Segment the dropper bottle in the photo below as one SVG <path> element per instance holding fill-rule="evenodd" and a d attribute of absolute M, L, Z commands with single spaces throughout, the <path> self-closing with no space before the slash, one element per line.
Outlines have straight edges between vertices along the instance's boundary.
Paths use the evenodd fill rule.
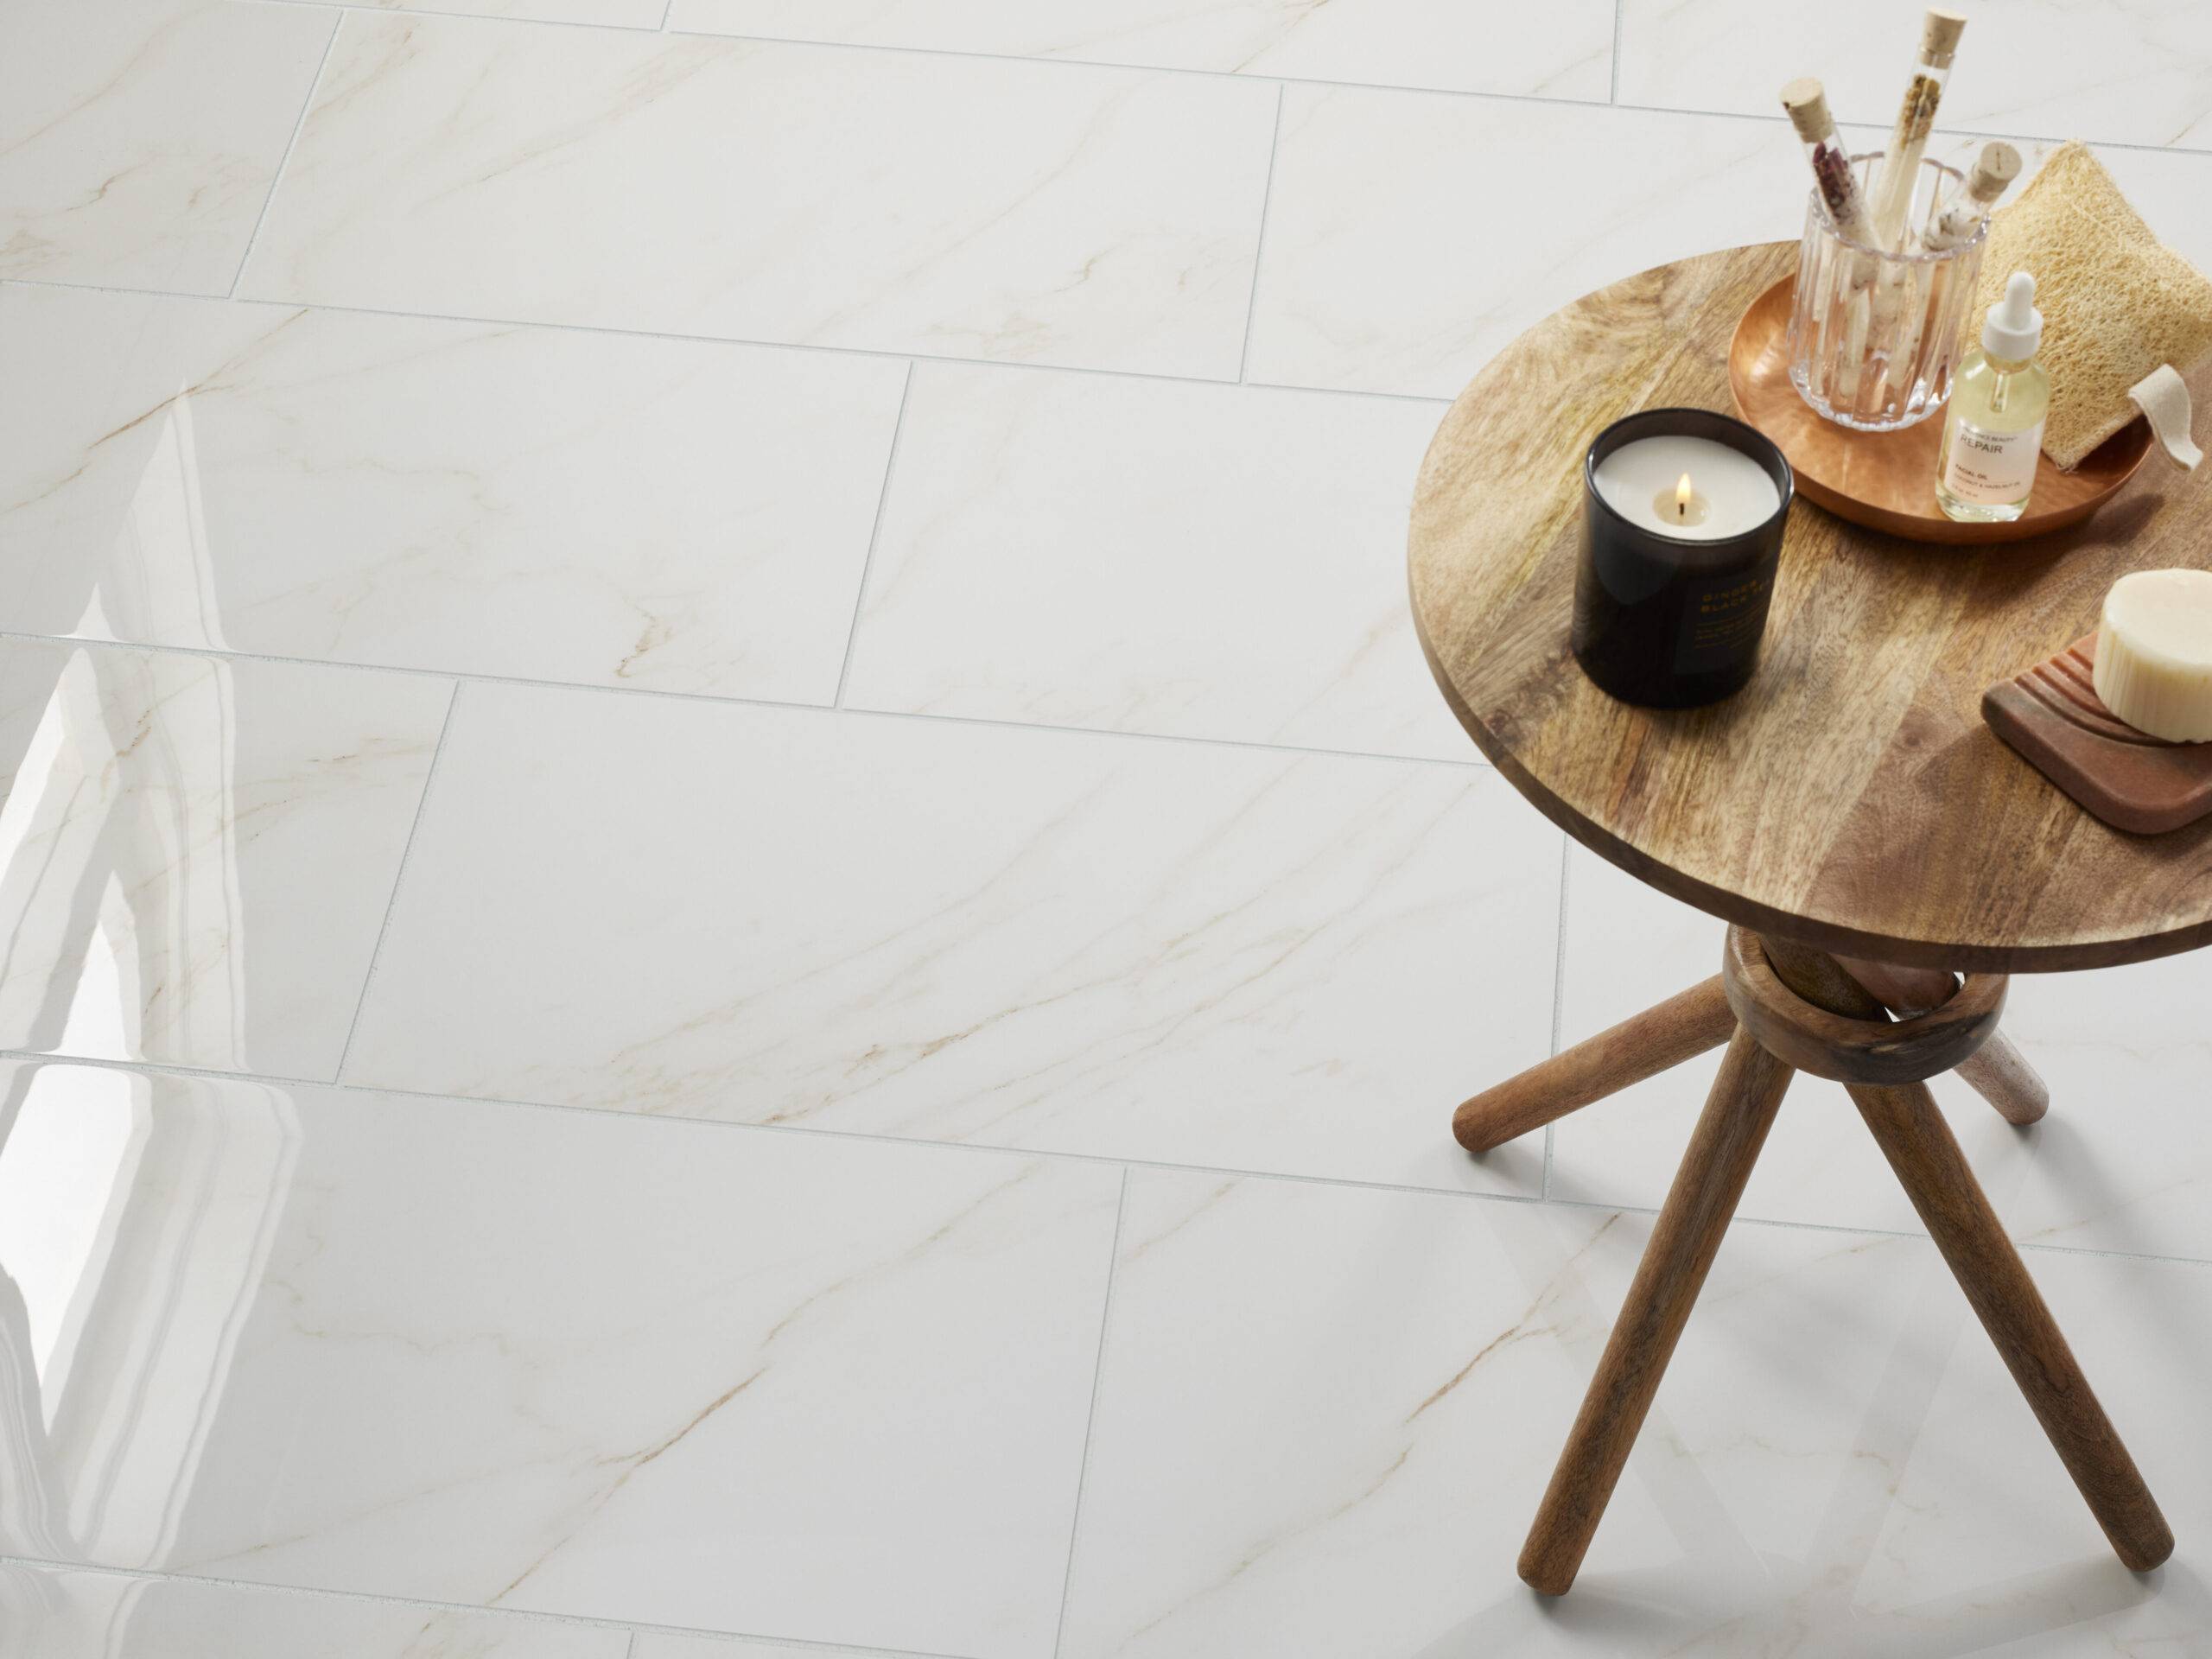
<path fill-rule="evenodd" d="M 1947 517 L 1963 522 L 1999 522 L 2015 520 L 2024 513 L 2032 488 L 2049 401 L 2049 377 L 2036 359 L 2044 320 L 2033 305 L 2034 278 L 2023 270 L 2009 276 L 2003 298 L 1988 310 L 1980 346 L 1969 352 L 1955 373 L 1937 466 L 1936 493 Z"/>

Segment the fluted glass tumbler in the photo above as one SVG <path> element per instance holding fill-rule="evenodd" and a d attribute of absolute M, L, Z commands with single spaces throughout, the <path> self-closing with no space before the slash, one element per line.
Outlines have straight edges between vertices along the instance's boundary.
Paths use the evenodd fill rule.
<path fill-rule="evenodd" d="M 1838 232 L 1816 190 L 1809 197 L 1788 341 L 1790 378 L 1807 403 L 1824 417 L 1856 429 L 1885 432 L 1910 426 L 1939 410 L 1948 396 L 1976 284 L 1986 222 L 1955 246 L 1929 251 L 1920 235 L 1963 188 L 1958 171 L 1929 159 L 1923 162 L 1907 220 L 1906 251 L 1887 251 L 1851 240 Z M 1881 152 L 1853 157 L 1863 187 L 1871 193 Z"/>

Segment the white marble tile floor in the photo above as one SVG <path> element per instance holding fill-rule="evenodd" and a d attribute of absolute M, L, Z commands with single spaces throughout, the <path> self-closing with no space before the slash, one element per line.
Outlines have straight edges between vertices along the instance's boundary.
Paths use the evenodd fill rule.
<path fill-rule="evenodd" d="M 1720 927 L 1565 841 L 1468 743 L 1430 683 L 1403 600 L 1405 508 L 1443 404 L 1517 330 L 1614 276 L 1720 245 L 1796 235 L 1805 181 L 1774 87 L 1817 69 L 1848 120 L 1885 125 L 1917 8 L 1745 0 L 8 0 L 0 5 L 0 1659 L 1472 1659 L 2212 1653 L 2211 953 L 2014 984 L 2006 1026 L 2054 1089 L 2050 1117 L 2018 1131 L 1949 1080 L 1938 1097 L 2181 1539 L 2158 1573 L 2119 1567 L 1838 1088 L 1796 1084 L 1573 1595 L 1546 1604 L 1514 1579 L 1514 1557 L 1713 1070 L 1697 1061 L 1477 1160 L 1448 1138 L 1456 1101 L 1717 969 Z M 2212 24 L 2197 0 L 2005 5 L 1976 13 L 1945 110 L 1946 142 L 2087 138 L 2173 245 L 2212 265 Z"/>

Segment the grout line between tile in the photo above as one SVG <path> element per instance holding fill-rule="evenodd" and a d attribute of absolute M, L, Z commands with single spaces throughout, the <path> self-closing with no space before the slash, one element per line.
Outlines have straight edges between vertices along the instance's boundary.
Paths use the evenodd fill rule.
<path fill-rule="evenodd" d="M 715 1638 L 732 1644 L 764 1642 L 819 1650 L 828 1659 L 838 1655 L 869 1656 L 871 1659 L 969 1659 L 969 1656 L 931 1650 L 858 1645 L 787 1635 L 630 1621 L 396 1594 L 233 1578 L 191 1571 L 168 1571 L 143 1567 L 119 1567 L 97 1562 L 67 1560 L 0 1551 L 0 1564 L 55 1573 L 86 1573 L 188 1585 L 207 1586 L 284 1598 L 324 1599 L 491 1618 L 499 1621 L 626 1632 L 632 1643 L 643 1633 Z"/>
<path fill-rule="evenodd" d="M 1573 840 L 1562 831 L 1558 906 L 1555 921 L 1555 949 L 1549 1052 L 1554 1057 L 1560 1052 L 1563 1009 L 1563 992 L 1568 916 L 1568 885 L 1572 862 Z M 1555 1122 L 1545 1124 L 1541 1198 L 1548 1201 L 1551 1197 Z"/>
<path fill-rule="evenodd" d="M 624 1652 L 624 1659 L 635 1659 L 639 1632 L 633 1627 L 629 1632 Z"/>
<path fill-rule="evenodd" d="M 329 34 L 283 153 L 272 176 L 225 299 L 234 299 L 256 244 L 298 141 L 334 52 L 335 43 L 345 20 L 344 10 L 338 10 L 332 19 Z"/>
<path fill-rule="evenodd" d="M 443 750 L 462 691 L 461 683 L 454 683 L 413 817 L 392 880 L 392 885 L 353 1014 L 331 1081 L 334 1084 L 342 1076 L 376 976 L 380 957 L 402 889 L 413 844 L 428 810 Z"/>
<path fill-rule="evenodd" d="M 443 668 L 302 658 L 171 644 L 150 644 L 0 629 L 0 640 L 141 653 L 161 653 L 352 672 L 385 673 L 466 683 L 517 686 L 551 692 L 666 700 L 715 706 L 777 709 L 818 715 L 928 721 L 1024 731 L 1049 732 L 1130 741 L 1183 743 L 1261 752 L 1488 772 L 1494 768 L 1477 752 L 1459 759 L 1292 745 L 1260 740 L 1067 725 L 930 711 L 836 707 L 813 702 L 531 678 Z"/>
<path fill-rule="evenodd" d="M 666 28 L 667 13 L 660 30 L 644 26 L 443 11 L 410 4 L 402 15 L 444 17 L 512 27 L 558 27 L 636 35 L 664 33 L 672 37 L 800 47 L 829 51 L 891 53 L 1205 79 L 1260 85 L 1311 86 L 1339 90 L 1544 105 L 1585 110 L 1614 108 L 1631 112 L 1783 123 L 1787 117 L 1765 112 L 1618 102 L 1616 97 L 1605 99 L 1374 81 L 1360 82 L 1305 76 L 1252 74 L 1241 71 L 1069 57 L 1039 56 L 956 48 L 828 40 Z M 2092 146 L 2168 154 L 2212 155 L 2212 147 L 2115 140 L 2089 137 L 2082 140 Z M 309 7 L 389 17 L 396 15 L 390 6 L 346 3 L 341 0 L 251 0 L 251 3 Z M 1960 138 L 2001 138 L 2056 145 L 2071 134 L 2001 132 L 1967 127 L 1946 127 L 1945 132 Z M 1616 35 L 1620 31 L 1620 9 L 1616 2 Z M 1879 126 L 1870 123 L 1844 123 L 1846 126 Z"/>
<path fill-rule="evenodd" d="M 1080 1536 L 1083 1494 L 1086 1483 L 1105 1352 L 1109 1338 L 1121 1238 L 1125 1220 L 1129 1167 L 1122 1165 L 1114 1228 L 1109 1245 L 1107 1277 L 1102 1300 L 1098 1340 L 1079 1463 L 1075 1502 L 1071 1515 L 1068 1560 L 1064 1574 L 1062 1597 L 1052 1650 L 1053 1659 L 1058 1659 L 1064 1647 L 1070 1596 Z"/>
<path fill-rule="evenodd" d="M 378 17 L 429 17 L 476 22 L 490 22 L 510 25 L 548 27 L 645 36 L 657 32 L 655 25 L 613 23 L 586 20 L 506 15 L 458 10 L 416 3 L 416 0 L 405 0 L 404 4 L 358 3 L 355 0 L 245 0 L 245 3 L 360 14 Z"/>
<path fill-rule="evenodd" d="M 1303 386 L 1285 383 L 1246 380 L 1241 383 L 1246 389 L 1366 397 L 1428 404 L 1441 411 L 1448 409 L 1453 401 L 1451 397 L 1427 393 L 1407 392 L 1371 389 L 1326 388 Z"/>
<path fill-rule="evenodd" d="M 842 710 L 873 564 L 887 512 L 913 374 L 913 362 L 907 363 L 885 464 L 884 472 L 854 603 L 842 658 L 831 706 Z"/>
<path fill-rule="evenodd" d="M 678 1123 L 735 1134 L 786 1135 L 893 1146 L 949 1154 L 1024 1158 L 1407 1195 L 1450 1201 L 1555 1206 L 1610 1213 L 1656 1216 L 1658 1206 L 1357 1179 L 978 1141 L 947 1141 L 788 1123 L 758 1123 L 486 1095 L 459 1095 L 402 1086 L 237 1071 L 170 1063 L 0 1048 L 0 1062 L 86 1066 L 126 1072 L 268 1085 L 310 1087 L 348 1094 L 482 1105 L 517 1110 L 556 1112 L 641 1123 Z M 2013 1240 L 2021 1251 L 2086 1255 L 2212 1269 L 2212 1259 Z M 1927 1239 L 1923 1231 L 1738 1215 L 1730 1224 L 1865 1236 Z"/>
<path fill-rule="evenodd" d="M 1240 349 L 1236 378 L 1239 385 L 1245 384 L 1251 340 L 1256 317 L 1256 300 L 1265 245 L 1266 229 L 1272 195 L 1272 181 L 1279 150 L 1286 87 L 1278 82 L 1268 157 L 1262 188 L 1261 210 L 1254 249 L 1252 278 L 1248 293 L 1247 319 Z"/>
<path fill-rule="evenodd" d="M 1618 106 L 1625 0 L 1615 0 L 1614 16 L 1610 66 L 1610 83 L 1607 103 Z"/>
<path fill-rule="evenodd" d="M 1506 103 L 1537 104 L 1586 111 L 1615 108 L 1629 112 L 1753 121 L 1772 125 L 1786 124 L 1787 116 L 1763 111 L 1616 102 L 1610 99 L 1371 81 L 1360 82 L 1319 77 L 1254 74 L 1241 71 L 1066 57 L 1042 57 L 968 49 L 698 30 L 671 30 L 677 36 L 849 51 L 895 53 L 1192 77 L 1249 83 L 1315 86 L 1336 90 Z M 2212 147 L 2114 140 L 2088 137 L 2083 142 L 2097 147 L 2192 155 L 2212 155 Z M 1999 133 L 1980 129 L 1945 127 L 1944 132 L 1960 137 L 2003 137 L 2056 145 L 2071 136 L 2055 133 Z M 1843 126 L 1878 126 L 1878 123 L 1847 122 Z M 277 0 L 281 3 L 298 3 L 302 0 Z"/>
<path fill-rule="evenodd" d="M 228 299 L 233 304 L 503 328 L 540 329 L 798 354 L 823 353 L 906 362 L 938 362 L 1011 372 L 1090 374 L 1180 385 L 1236 388 L 1238 382 L 1220 377 L 1010 359 L 969 357 L 887 347 L 874 347 L 509 317 L 401 309 L 332 302 L 247 296 Z M 178 290 L 34 277 L 0 277 L 0 289 L 15 286 L 215 303 L 225 303 L 225 296 Z M 1252 389 L 1301 393 L 1313 396 L 1382 398 L 1430 404 L 1441 410 L 1450 406 L 1452 397 L 1421 392 L 1282 383 L 1253 383 Z M 256 0 L 259 3 L 289 5 L 320 4 L 321 0 Z"/>

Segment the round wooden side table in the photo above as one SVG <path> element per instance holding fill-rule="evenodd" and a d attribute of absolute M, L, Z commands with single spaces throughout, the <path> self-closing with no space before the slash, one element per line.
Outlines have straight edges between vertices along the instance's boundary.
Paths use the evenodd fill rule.
<path fill-rule="evenodd" d="M 1520 1559 L 1522 1578 L 1551 1595 L 1570 1587 L 1795 1070 L 1840 1078 L 2120 1558 L 2141 1572 L 2171 1554 L 2173 1537 L 1959 1148 L 1923 1079 L 1951 1066 L 2015 1123 L 2034 1121 L 2048 1103 L 2042 1084 L 1995 1026 L 2009 971 L 2073 969 L 2137 961 L 2212 943 L 2212 819 L 2153 838 L 2124 835 L 2092 818 L 1996 738 L 1978 714 L 1984 689 L 2063 648 L 2094 626 L 2105 588 L 2127 569 L 2212 564 L 2212 466 L 2187 477 L 2158 462 L 2094 520 L 2042 540 L 1974 550 L 1913 544 L 1854 527 L 1802 500 L 1792 512 L 1758 674 L 1742 693 L 1707 709 L 1653 711 L 1614 702 L 1585 678 L 1567 648 L 1584 448 L 1603 426 L 1640 407 L 1730 407 L 1726 353 L 1745 307 L 1793 268 L 1796 244 L 1772 244 L 1664 265 L 1585 296 L 1517 339 L 1466 388 L 1442 422 L 1421 471 L 1408 541 L 1412 610 L 1437 683 L 1480 750 L 1522 793 L 1580 842 L 1654 886 L 1732 923 L 1723 973 L 1464 1103 L 1452 1125 L 1463 1145 L 1479 1152 L 1724 1042 L 1728 1050 Z"/>

